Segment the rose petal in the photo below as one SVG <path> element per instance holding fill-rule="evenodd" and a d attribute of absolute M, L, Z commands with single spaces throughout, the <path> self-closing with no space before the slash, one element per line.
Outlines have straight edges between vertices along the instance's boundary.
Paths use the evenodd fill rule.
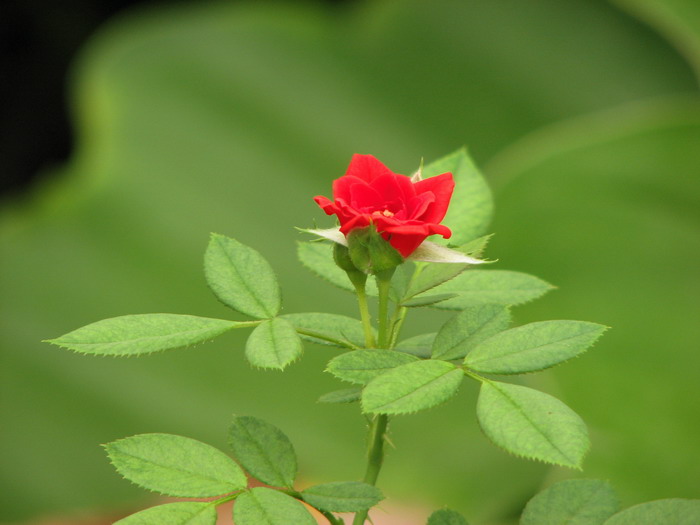
<path fill-rule="evenodd" d="M 454 188 L 454 181 L 451 173 L 446 173 L 433 177 L 427 178 L 415 183 L 414 187 L 417 195 L 428 192 L 432 192 L 435 196 L 435 202 L 427 208 L 423 215 L 415 218 L 419 218 L 427 222 L 438 223 L 443 219 L 447 211 Z"/>
<path fill-rule="evenodd" d="M 346 172 L 346 176 L 352 176 L 360 178 L 368 183 L 382 175 L 393 175 L 393 173 L 382 163 L 372 155 L 354 154 Z"/>

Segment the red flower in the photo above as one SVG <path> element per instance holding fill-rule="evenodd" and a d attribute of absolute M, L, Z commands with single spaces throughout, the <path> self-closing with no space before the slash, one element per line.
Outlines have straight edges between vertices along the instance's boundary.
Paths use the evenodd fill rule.
<path fill-rule="evenodd" d="M 334 181 L 333 186 L 334 202 L 323 196 L 316 196 L 313 200 L 329 215 L 336 214 L 341 224 L 340 231 L 346 236 L 354 229 L 365 228 L 373 224 L 381 235 L 404 257 L 408 257 L 429 235 L 438 234 L 448 239 L 451 235 L 450 229 L 438 223 L 445 217 L 454 186 L 452 174 L 446 173 L 415 182 L 410 177 L 394 173 L 373 156 L 355 154 L 344 176 Z"/>

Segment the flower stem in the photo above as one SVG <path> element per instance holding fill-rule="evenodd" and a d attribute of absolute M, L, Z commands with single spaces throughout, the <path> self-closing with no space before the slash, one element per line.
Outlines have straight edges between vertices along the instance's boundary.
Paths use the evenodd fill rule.
<path fill-rule="evenodd" d="M 384 453 L 384 444 L 388 423 L 388 416 L 384 414 L 380 414 L 375 416 L 371 423 L 369 434 L 369 440 L 367 454 L 367 466 L 364 478 L 364 482 L 371 485 L 375 485 L 383 463 Z M 363 525 L 368 515 L 368 510 L 357 512 L 353 521 L 353 525 Z"/>
<path fill-rule="evenodd" d="M 379 294 L 378 315 L 378 331 L 379 337 L 378 344 L 379 348 L 388 348 L 391 337 L 391 327 L 389 321 L 389 294 L 391 286 L 391 278 L 394 272 L 393 268 L 392 270 L 377 274 L 377 285 Z"/>
<path fill-rule="evenodd" d="M 364 333 L 366 348 L 373 348 L 376 346 L 373 329 L 371 321 L 371 316 L 369 310 L 365 286 L 364 282 L 353 281 L 356 292 Z"/>

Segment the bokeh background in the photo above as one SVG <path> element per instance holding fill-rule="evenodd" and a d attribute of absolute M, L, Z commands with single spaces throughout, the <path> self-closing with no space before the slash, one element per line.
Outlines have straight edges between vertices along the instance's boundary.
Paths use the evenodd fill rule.
<path fill-rule="evenodd" d="M 330 181 L 342 174 L 353 152 L 372 153 L 401 174 L 466 144 L 495 190 L 496 214 L 488 256 L 499 260 L 494 267 L 533 273 L 560 287 L 542 300 L 515 309 L 518 323 L 564 317 L 599 322 L 613 327 L 590 353 L 557 369 L 525 378 L 526 383 L 560 397 L 586 419 L 594 442 L 581 473 L 516 459 L 488 444 L 475 421 L 476 385 L 469 385 L 450 403 L 413 417 L 396 417 L 382 484 L 392 503 L 411 507 L 418 518 L 445 504 L 461 511 L 475 524 L 512 524 L 532 494 L 555 480 L 576 477 L 609 479 L 626 505 L 666 497 L 700 497 L 700 160 L 700 4 L 693 0 L 431 0 L 334 2 L 189 2 L 135 7 L 112 18 L 81 47 L 72 64 L 68 81 L 76 145 L 68 162 L 41 171 L 29 188 L 4 197 L 0 217 L 2 357 L 0 519 L 2 523 L 79 523 L 86 515 L 119 517 L 155 501 L 113 472 L 98 444 L 140 432 L 180 433 L 224 448 L 230 414 L 255 414 L 283 428 L 297 445 L 303 484 L 360 477 L 365 425 L 355 406 L 317 405 L 319 395 L 341 386 L 322 369 L 335 350 L 308 345 L 304 359 L 283 373 L 252 371 L 243 358 L 244 334 L 230 333 L 210 344 L 134 359 L 88 358 L 39 343 L 90 322 L 127 313 L 172 312 L 217 317 L 233 316 L 208 292 L 202 273 L 202 255 L 211 231 L 230 235 L 264 253 L 279 273 L 287 312 L 326 311 L 355 315 L 352 297 L 317 280 L 295 260 L 296 226 L 328 223 L 310 197 L 330 193 Z M 434 312 L 409 328 L 412 333 L 433 330 L 446 316 Z"/>

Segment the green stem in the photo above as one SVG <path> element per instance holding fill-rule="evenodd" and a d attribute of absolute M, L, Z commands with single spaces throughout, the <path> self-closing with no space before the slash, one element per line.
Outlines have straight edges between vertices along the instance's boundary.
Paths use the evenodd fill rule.
<path fill-rule="evenodd" d="M 366 348 L 373 348 L 376 346 L 373 329 L 371 321 L 371 316 L 369 310 L 366 292 L 364 283 L 353 282 L 356 292 L 364 333 Z"/>
<path fill-rule="evenodd" d="M 378 315 L 378 331 L 379 337 L 378 346 L 381 348 L 388 348 L 390 342 L 391 328 L 389 321 L 389 296 L 391 285 L 391 280 L 392 272 L 387 275 L 383 275 L 377 274 L 377 285 L 379 294 Z"/>
<path fill-rule="evenodd" d="M 375 485 L 383 463 L 385 437 L 388 424 L 388 416 L 384 414 L 380 414 L 375 416 L 371 424 L 369 434 L 369 440 L 367 454 L 367 466 L 364 478 L 364 482 L 371 485 Z M 368 515 L 368 510 L 357 512 L 353 521 L 353 525 L 363 525 Z"/>

